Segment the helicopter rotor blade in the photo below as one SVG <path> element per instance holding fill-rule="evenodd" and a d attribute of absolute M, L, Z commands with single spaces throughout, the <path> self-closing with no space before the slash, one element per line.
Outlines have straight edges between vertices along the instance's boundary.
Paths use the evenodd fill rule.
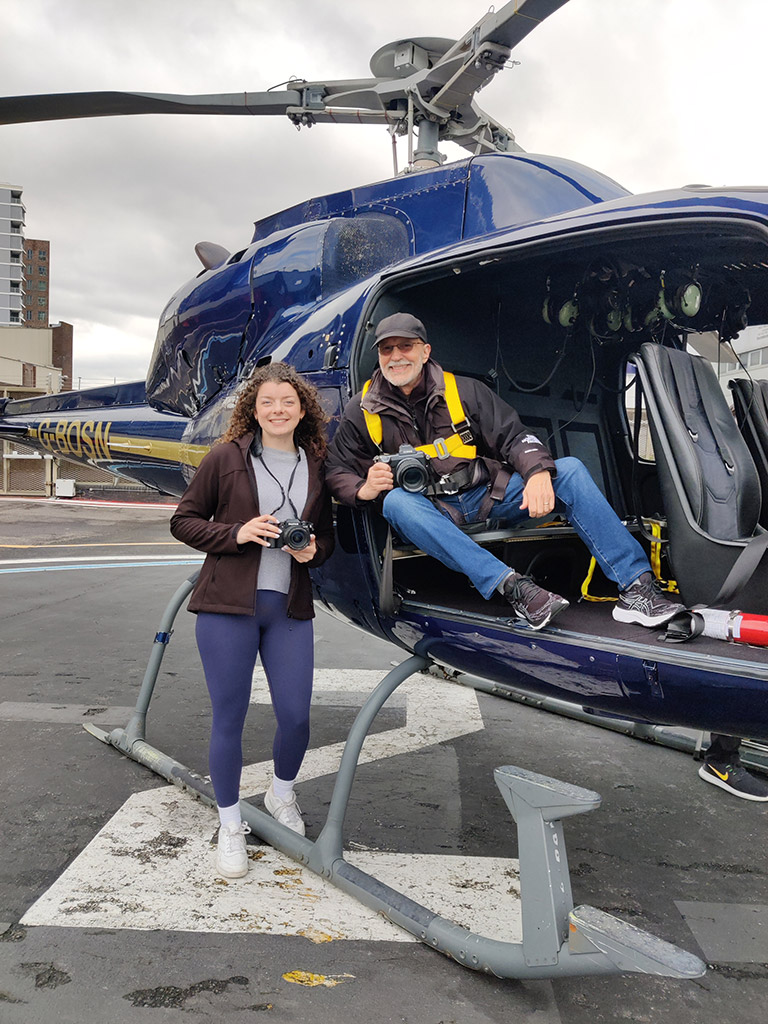
<path fill-rule="evenodd" d="M 425 88 L 439 86 L 430 98 L 431 107 L 449 112 L 470 101 L 476 92 L 483 88 L 494 75 L 504 68 L 513 48 L 547 17 L 563 6 L 569 0 L 510 0 L 500 11 L 486 15 L 449 49 L 424 77 L 421 92 L 425 96 Z"/>
<path fill-rule="evenodd" d="M 270 114 L 285 114 L 287 107 L 301 105 L 303 97 L 300 91 L 284 90 L 279 92 L 266 92 L 201 95 L 181 95 L 107 91 L 7 97 L 0 98 L 0 124 L 9 124 L 52 120 L 140 114 L 240 114 L 247 115 Z"/>
<path fill-rule="evenodd" d="M 417 125 L 427 120 L 439 126 L 438 139 L 453 141 L 472 152 L 519 149 L 511 133 L 477 108 L 472 99 L 505 65 L 513 48 L 546 18 L 569 0 L 510 0 L 498 12 L 488 13 L 457 41 L 441 39 L 409 39 L 380 48 L 371 60 L 375 78 L 332 82 L 289 81 L 288 87 L 263 92 L 199 95 L 183 95 L 108 91 L 0 98 L 0 124 L 143 114 L 287 115 L 298 127 L 322 122 L 400 125 L 404 131 L 409 106 Z"/>

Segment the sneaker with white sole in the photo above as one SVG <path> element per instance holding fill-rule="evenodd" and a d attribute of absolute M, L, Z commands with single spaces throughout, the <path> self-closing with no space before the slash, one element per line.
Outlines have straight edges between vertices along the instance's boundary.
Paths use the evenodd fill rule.
<path fill-rule="evenodd" d="M 244 877 L 248 871 L 248 860 L 245 836 L 251 832 L 251 828 L 244 821 L 237 825 L 221 825 L 219 829 L 216 865 L 217 873 L 226 878 L 237 878 Z"/>
<path fill-rule="evenodd" d="M 552 593 L 540 587 L 528 576 L 513 572 L 508 576 L 503 585 L 504 596 L 511 606 L 516 616 L 526 622 L 535 630 L 540 630 L 545 626 L 558 614 L 569 606 L 569 602 L 558 594 Z"/>
<path fill-rule="evenodd" d="M 282 800 L 275 795 L 271 785 L 265 794 L 265 807 L 276 820 L 300 835 L 305 835 L 305 826 L 295 792 L 291 792 L 291 797 L 287 800 Z"/>
<path fill-rule="evenodd" d="M 669 600 L 661 593 L 651 572 L 647 570 L 625 590 L 620 592 L 612 613 L 614 619 L 621 622 L 638 624 L 650 628 L 662 626 L 679 613 L 685 611 L 685 606 L 677 602 Z"/>
<path fill-rule="evenodd" d="M 699 768 L 698 773 L 702 779 L 740 798 L 752 801 L 768 801 L 768 783 L 746 770 L 737 756 L 727 763 L 706 762 Z"/>

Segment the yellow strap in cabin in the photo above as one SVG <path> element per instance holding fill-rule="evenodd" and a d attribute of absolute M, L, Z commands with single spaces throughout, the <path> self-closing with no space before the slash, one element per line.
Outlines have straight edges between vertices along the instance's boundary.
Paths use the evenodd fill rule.
<path fill-rule="evenodd" d="M 654 575 L 665 592 L 671 592 L 678 593 L 679 589 L 675 580 L 665 580 L 661 575 L 661 528 L 662 524 L 657 520 L 645 520 L 650 526 L 653 537 L 658 539 L 650 544 L 650 560 Z"/>
<path fill-rule="evenodd" d="M 416 450 L 424 452 L 431 459 L 449 456 L 457 458 L 474 459 L 477 455 L 476 446 L 465 444 L 458 432 L 445 439 L 439 439 L 439 445 L 435 443 L 417 446 Z M 452 373 L 444 372 L 445 398 L 452 424 L 455 428 L 468 422 L 462 406 L 455 377 Z M 380 415 L 367 411 L 363 406 L 363 413 L 369 434 L 377 447 L 381 447 L 383 432 Z M 364 398 L 370 388 L 371 379 L 364 384 L 362 394 Z"/>
<path fill-rule="evenodd" d="M 581 594 L 583 599 L 592 602 L 605 602 L 616 601 L 617 597 L 603 597 L 590 595 L 588 591 L 589 585 L 591 583 L 596 566 L 596 559 L 592 556 L 589 566 L 587 574 L 581 586 Z"/>
<path fill-rule="evenodd" d="M 655 577 L 662 589 L 667 592 L 679 592 L 676 580 L 665 580 L 661 575 L 661 523 L 656 520 L 645 520 L 650 526 L 652 534 L 657 540 L 651 543 L 650 562 Z M 597 563 L 593 556 L 590 563 L 587 575 L 581 586 L 581 593 L 583 598 L 588 601 L 599 602 L 616 600 L 616 598 L 608 597 L 597 597 L 589 594 L 588 589 Z"/>

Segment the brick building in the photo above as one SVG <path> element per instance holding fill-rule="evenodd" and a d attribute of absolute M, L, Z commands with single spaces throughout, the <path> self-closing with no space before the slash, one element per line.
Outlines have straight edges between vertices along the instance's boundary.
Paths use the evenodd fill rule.
<path fill-rule="evenodd" d="M 26 238 L 24 242 L 23 257 L 24 294 L 23 305 L 23 322 L 26 327 L 40 327 L 47 326 L 49 321 L 50 243 L 46 240 L 37 240 Z M 68 386 L 71 387 L 71 368 Z"/>

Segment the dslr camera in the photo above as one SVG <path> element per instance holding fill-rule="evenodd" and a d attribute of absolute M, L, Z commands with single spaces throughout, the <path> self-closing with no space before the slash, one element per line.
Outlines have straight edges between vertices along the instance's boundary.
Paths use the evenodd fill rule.
<path fill-rule="evenodd" d="M 302 550 L 310 544 L 314 528 L 313 523 L 296 519 L 288 519 L 276 524 L 280 532 L 278 537 L 267 538 L 267 547 L 275 548 L 289 547 L 294 550 Z"/>
<path fill-rule="evenodd" d="M 383 454 L 376 456 L 373 460 L 389 465 L 392 471 L 395 485 L 408 492 L 415 493 L 423 493 L 432 481 L 432 476 L 428 457 L 424 452 L 418 451 L 411 445 L 402 444 L 396 454 Z"/>

